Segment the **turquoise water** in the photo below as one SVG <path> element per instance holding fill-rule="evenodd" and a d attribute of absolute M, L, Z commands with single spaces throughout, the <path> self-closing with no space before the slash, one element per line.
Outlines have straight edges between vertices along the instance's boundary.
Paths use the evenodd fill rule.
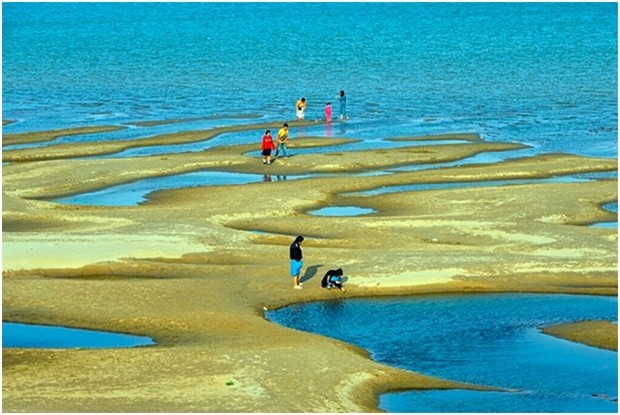
<path fill-rule="evenodd" d="M 373 209 L 354 206 L 332 206 L 330 207 L 326 207 L 311 211 L 307 212 L 309 214 L 319 216 L 358 216 L 370 214 L 377 212 Z"/>
<path fill-rule="evenodd" d="M 495 162 L 518 156 L 555 152 L 617 158 L 618 47 L 616 3 L 25 3 L 2 3 L 2 117 L 16 121 L 3 127 L 3 134 L 93 125 L 119 125 L 129 127 L 122 131 L 66 137 L 33 147 L 75 142 L 129 139 L 236 124 L 294 119 L 293 103 L 303 95 L 308 101 L 307 119 L 321 119 L 324 103 L 335 100 L 338 90 L 347 90 L 349 121 L 331 125 L 291 129 L 292 138 L 315 135 L 360 138 L 362 143 L 334 148 L 330 151 L 391 147 L 410 143 L 385 143 L 384 138 L 460 132 L 478 133 L 488 141 L 521 142 L 532 147 L 524 151 L 477 155 L 464 162 Z M 483 400 L 501 412 L 550 410 L 564 411 L 617 410 L 617 404 L 604 399 L 587 397 L 592 393 L 617 396 L 616 361 L 603 356 L 604 365 L 593 366 L 602 373 L 572 372 L 552 368 L 551 386 L 537 386 L 540 379 L 488 379 L 475 370 L 461 369 L 461 361 L 452 362 L 445 376 L 477 375 L 471 381 L 524 389 L 516 395 L 492 394 L 469 396 L 467 402 Z M 544 312 L 542 317 L 516 317 L 516 321 L 487 335 L 498 352 L 473 338 L 470 360 L 491 355 L 515 356 L 513 347 L 499 354 L 504 332 L 520 334 L 504 343 L 522 345 L 533 354 L 517 353 L 523 365 L 539 362 L 532 350 L 549 340 L 530 327 L 565 317 L 588 318 L 589 299 L 557 314 Z M 439 350 L 453 334 L 438 333 L 436 338 L 422 338 L 395 350 L 386 347 L 397 340 L 377 344 L 372 354 L 392 364 L 441 375 L 443 369 L 430 363 L 447 359 Z M 374 308 L 374 315 L 359 309 L 338 324 L 328 323 L 318 313 L 315 323 L 349 335 L 356 323 L 384 322 L 381 316 L 402 320 L 416 322 L 428 315 L 442 321 L 458 321 L 453 310 L 476 308 L 458 300 L 449 307 L 413 309 L 398 305 L 387 310 Z M 220 135 L 211 142 L 126 150 L 114 158 L 196 151 L 215 145 L 260 142 L 262 131 Z M 206 184 L 203 176 L 178 176 L 177 182 L 141 183 L 123 187 L 110 203 L 137 203 L 152 190 Z M 424 408 L 424 394 L 382 397 L 382 407 L 394 411 Z M 600 383 L 555 395 L 554 389 L 561 386 L 560 373 L 570 388 L 583 379 Z M 455 392 L 438 393 L 429 399 L 455 411 L 469 408 L 450 406 Z M 135 121 L 187 120 L 183 123 L 139 127 Z M 328 317 L 334 317 L 354 303 L 330 303 Z M 469 326 L 477 335 L 482 324 L 475 313 Z M 570 355 L 573 362 L 586 361 L 584 355 Z M 566 351 L 585 350 L 592 350 L 570 344 Z M 494 316 L 505 307 L 500 304 L 491 309 Z M 277 176 L 263 176 L 262 181 L 278 180 Z M 529 372 L 521 366 L 516 375 Z M 215 175 L 206 180 L 217 185 Z M 242 179 L 256 182 L 260 176 Z M 500 401 L 508 399 L 508 410 Z M 465 332 L 462 341 L 472 340 Z M 408 166 L 403 170 L 428 167 Z"/>
<path fill-rule="evenodd" d="M 207 171 L 188 173 L 141 180 L 109 187 L 101 190 L 54 199 L 55 202 L 64 204 L 77 205 L 120 206 L 135 206 L 147 200 L 148 196 L 155 191 L 171 189 L 188 188 L 202 186 L 211 186 L 232 185 L 284 180 L 294 180 L 305 176 L 272 176 L 253 174 Z"/>
<path fill-rule="evenodd" d="M 294 305 L 266 313 L 268 319 L 282 325 L 339 339 L 362 347 L 369 351 L 373 359 L 387 364 L 449 379 L 498 387 L 512 392 L 436 391 L 386 394 L 381 397 L 380 408 L 393 412 L 617 412 L 618 383 L 617 379 L 618 363 L 617 353 L 562 340 L 541 333 L 540 328 L 557 323 L 593 319 L 605 319 L 617 322 L 618 312 L 617 297 L 521 294 L 449 295 L 337 300 Z"/>
<path fill-rule="evenodd" d="M 304 95 L 309 104 L 306 118 L 321 119 L 323 107 L 341 88 L 347 91 L 350 122 L 336 124 L 330 134 L 373 140 L 377 137 L 416 135 L 461 131 L 479 133 L 488 140 L 525 142 L 540 152 L 557 151 L 617 158 L 617 4 L 611 3 L 29 3 L 3 3 L 3 118 L 18 121 L 2 128 L 5 133 L 91 125 L 128 125 L 134 121 L 201 118 L 216 115 L 256 115 L 262 121 L 294 118 L 293 103 Z M 135 130 L 154 133 L 228 122 L 194 120 L 186 125 L 179 124 Z M 235 118 L 235 124 L 254 121 Z"/>
<path fill-rule="evenodd" d="M 465 181 L 451 182 L 427 183 L 419 183 L 404 185 L 386 186 L 366 191 L 354 193 L 360 195 L 371 196 L 375 195 L 408 191 L 442 190 L 449 189 L 458 189 L 476 187 L 493 187 L 545 183 L 582 183 L 595 181 L 599 179 L 612 178 L 617 178 L 617 172 L 609 172 L 591 173 L 551 177 L 547 178 L 515 179 L 497 180 L 475 181 L 469 182 Z"/>
<path fill-rule="evenodd" d="M 614 203 L 610 203 L 603 205 L 603 207 L 604 209 L 617 214 L 618 212 L 618 203 L 616 202 L 612 202 Z"/>
<path fill-rule="evenodd" d="M 591 226 L 595 227 L 600 228 L 616 229 L 618 228 L 618 224 L 617 220 L 613 222 L 601 222 L 595 223 Z M 618 212 L 618 205 L 617 201 L 612 203 L 605 204 L 601 207 L 606 210 L 617 214 Z"/>
<path fill-rule="evenodd" d="M 49 349 L 84 348 L 121 348 L 151 345 L 155 344 L 152 339 L 148 337 L 125 334 L 64 327 L 2 322 L 2 348 L 45 348 Z"/>

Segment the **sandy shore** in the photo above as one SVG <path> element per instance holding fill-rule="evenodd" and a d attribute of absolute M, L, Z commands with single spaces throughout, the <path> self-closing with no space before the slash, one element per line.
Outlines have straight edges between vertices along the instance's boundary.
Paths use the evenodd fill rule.
<path fill-rule="evenodd" d="M 268 166 L 245 154 L 257 150 L 261 130 L 279 125 L 256 125 L 183 133 L 133 140 L 3 151 L 3 185 L 3 321 L 55 324 L 153 336 L 158 346 L 121 350 L 3 350 L 3 411 L 14 412 L 376 412 L 378 393 L 405 388 L 483 387 L 459 384 L 377 364 L 362 350 L 330 339 L 277 326 L 266 321 L 262 311 L 301 301 L 346 297 L 441 292 L 521 291 L 617 295 L 617 230 L 584 226 L 595 221 L 615 221 L 617 216 L 602 209 L 601 204 L 617 200 L 617 179 L 590 183 L 551 183 L 398 193 L 366 196 L 358 192 L 383 186 L 416 183 L 540 178 L 573 173 L 617 170 L 617 160 L 554 154 L 495 164 L 380 175 L 355 175 L 410 164 L 450 161 L 489 151 L 507 151 L 523 147 L 519 144 L 485 142 L 472 135 L 461 135 L 469 144 L 406 147 L 376 151 L 304 154 L 304 148 L 340 144 L 351 140 L 315 137 L 291 140 L 290 150 L 296 155 Z M 130 207 L 65 206 L 49 201 L 58 196 L 86 192 L 129 181 L 201 170 L 211 170 L 276 175 L 324 173 L 320 178 L 162 191 L 153 194 L 148 203 Z M 202 152 L 124 159 L 80 159 L 84 155 L 109 154 L 129 148 L 199 141 L 241 129 L 257 130 L 257 145 L 215 147 Z M 288 268 L 288 247 L 295 235 L 304 234 L 305 289 L 292 291 Z M 375 209 L 378 213 L 361 217 L 319 217 L 305 213 L 324 206 L 360 206 Z M 342 266 L 350 277 L 345 294 L 320 289 L 320 277 L 332 266 Z M 54 131 L 10 138 L 2 145 L 56 138 Z M 446 140 L 446 135 L 423 138 Z"/>

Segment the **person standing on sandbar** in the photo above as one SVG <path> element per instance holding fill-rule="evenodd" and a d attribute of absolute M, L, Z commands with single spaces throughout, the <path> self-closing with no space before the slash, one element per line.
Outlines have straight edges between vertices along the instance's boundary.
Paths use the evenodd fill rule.
<path fill-rule="evenodd" d="M 275 154 L 275 158 L 277 158 L 281 149 L 282 151 L 283 157 L 287 157 L 287 153 L 286 149 L 289 139 L 289 135 L 288 124 L 284 123 L 282 128 L 278 131 L 277 136 L 277 149 Z"/>
<path fill-rule="evenodd" d="M 290 273 L 293 278 L 293 289 L 302 289 L 302 284 L 299 280 L 301 270 L 303 266 L 303 259 L 301 247 L 300 245 L 304 240 L 303 236 L 299 235 L 295 239 L 291 245 L 289 250 L 290 262 Z"/>
<path fill-rule="evenodd" d="M 270 130 L 266 130 L 265 134 L 262 139 L 261 146 L 261 151 L 263 164 L 271 164 L 271 151 L 277 149 L 273 141 Z"/>

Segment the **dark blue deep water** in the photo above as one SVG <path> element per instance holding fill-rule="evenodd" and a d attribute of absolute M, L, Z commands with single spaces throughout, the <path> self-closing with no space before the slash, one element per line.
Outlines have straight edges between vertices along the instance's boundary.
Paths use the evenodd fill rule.
<path fill-rule="evenodd" d="M 269 319 L 284 326 L 321 334 L 363 347 L 370 352 L 373 359 L 383 363 L 449 379 L 502 388 L 511 392 L 437 391 L 386 394 L 381 397 L 380 408 L 393 412 L 617 412 L 618 380 L 618 353 L 570 342 L 543 334 L 540 328 L 558 323 L 594 319 L 617 321 L 618 309 L 617 297 L 522 294 L 492 294 L 401 297 L 341 300 L 292 305 L 266 314 Z"/>

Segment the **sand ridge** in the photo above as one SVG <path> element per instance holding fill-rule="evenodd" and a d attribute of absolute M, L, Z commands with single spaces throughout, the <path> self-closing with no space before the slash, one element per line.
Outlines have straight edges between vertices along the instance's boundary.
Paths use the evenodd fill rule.
<path fill-rule="evenodd" d="M 582 321 L 573 323 L 561 324 L 543 328 L 543 332 L 548 334 L 566 339 L 571 341 L 585 344 L 590 346 L 617 351 L 618 349 L 618 325 L 611 322 L 605 321 Z"/>
<path fill-rule="evenodd" d="M 150 335 L 158 346 L 124 350 L 3 350 L 3 407 L 4 411 L 239 412 L 376 412 L 377 393 L 404 388 L 484 387 L 455 383 L 389 367 L 371 361 L 364 350 L 330 339 L 277 326 L 264 320 L 263 311 L 295 302 L 345 297 L 445 292 L 514 291 L 580 293 L 617 295 L 617 230 L 584 226 L 595 221 L 616 220 L 616 215 L 602 209 L 600 205 L 617 199 L 617 179 L 583 183 L 539 183 L 508 186 L 401 192 L 369 196 L 355 193 L 370 189 L 412 183 L 467 181 L 551 177 L 556 175 L 617 170 L 617 161 L 556 154 L 512 160 L 508 162 L 366 176 L 357 173 L 386 170 L 396 166 L 456 160 L 486 151 L 507 151 L 523 147 L 519 144 L 486 142 L 473 138 L 469 144 L 402 147 L 382 150 L 380 158 L 375 151 L 344 152 L 327 155 L 303 154 L 303 147 L 350 143 L 334 138 L 291 139 L 295 155 L 266 166 L 246 153 L 259 148 L 253 145 L 223 146 L 201 152 L 107 160 L 70 158 L 96 153 L 98 144 L 65 146 L 61 160 L 54 145 L 33 151 L 13 150 L 4 160 L 22 160 L 3 166 L 3 312 L 5 320 L 73 326 Z M 159 191 L 139 206 L 120 207 L 59 205 L 50 200 L 61 195 L 75 194 L 129 181 L 208 169 L 223 171 L 286 175 L 328 173 L 327 177 Z M 288 246 L 296 234 L 304 234 L 304 290 L 292 290 L 288 269 Z M 345 294 L 322 290 L 318 281 L 326 270 L 338 264 L 351 276 Z M 378 212 L 360 217 L 320 217 L 306 212 L 325 206 L 363 206 Z M 182 133 L 168 139 L 169 144 L 198 139 L 198 134 Z M 260 131 L 264 124 L 243 127 Z M 114 143 L 116 152 L 128 144 Z M 156 145 L 149 139 L 139 145 Z"/>

